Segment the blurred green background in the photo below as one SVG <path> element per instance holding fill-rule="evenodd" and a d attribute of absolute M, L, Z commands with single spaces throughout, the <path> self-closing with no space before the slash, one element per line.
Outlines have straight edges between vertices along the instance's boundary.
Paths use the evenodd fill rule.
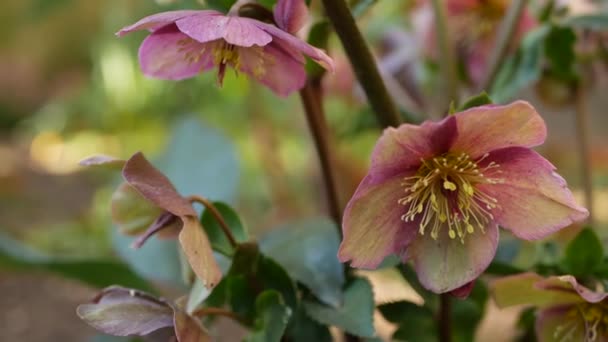
<path fill-rule="evenodd" d="M 146 276 L 145 261 L 161 264 L 151 277 L 168 288 L 178 287 L 174 274 L 179 274 L 177 256 L 165 242 L 154 242 L 137 256 L 127 249 L 129 241 L 114 234 L 109 217 L 109 199 L 119 177 L 111 172 L 79 168 L 78 160 L 99 153 L 126 158 L 140 149 L 167 173 L 185 195 L 194 193 L 234 204 L 254 236 L 290 220 L 325 214 L 323 183 L 297 94 L 283 100 L 264 89 L 228 71 L 222 90 L 217 87 L 213 72 L 178 83 L 144 78 L 137 65 L 137 50 L 145 32 L 118 39 L 114 32 L 148 14 L 170 9 L 202 7 L 193 0 L 172 2 L 145 0 L 10 0 L 0 2 L 0 246 L 14 246 L 22 243 L 33 251 L 55 258 L 110 260 L 121 257 Z M 0 268 L 0 339 L 19 341 L 86 341 L 96 333 L 76 318 L 74 311 L 77 304 L 90 299 L 94 289 L 29 267 Z M 339 58 L 345 72 L 336 76 L 346 85 L 327 87 L 331 90 L 345 90 L 329 93 L 325 103 L 335 144 L 343 204 L 365 173 L 369 153 L 380 132 L 353 84 L 347 82 L 348 66 Z M 521 96 L 534 104 L 549 124 L 549 139 L 541 151 L 555 164 L 581 200 L 579 156 L 576 150 L 573 107 L 548 105 L 532 91 L 522 91 Z M 599 228 L 608 226 L 608 125 L 606 88 L 608 79 L 604 68 L 598 73 L 588 94 L 591 116 L 591 148 L 595 189 L 594 205 Z M 383 1 L 361 19 L 366 36 L 378 47 L 387 31 L 396 27 L 407 28 L 410 24 L 405 15 L 410 2 Z M 155 247 L 174 259 L 158 261 Z M 332 52 L 341 51 L 334 36 L 331 42 Z"/>

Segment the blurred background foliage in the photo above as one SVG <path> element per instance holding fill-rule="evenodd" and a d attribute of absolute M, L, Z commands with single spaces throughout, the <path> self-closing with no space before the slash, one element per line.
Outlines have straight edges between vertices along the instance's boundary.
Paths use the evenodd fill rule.
<path fill-rule="evenodd" d="M 118 176 L 106 171 L 83 171 L 77 162 L 90 155 L 100 153 L 125 158 L 140 150 L 146 153 L 174 182 L 185 195 L 194 193 L 233 204 L 254 236 L 294 219 L 323 215 L 326 211 L 318 165 L 297 95 L 281 100 L 265 89 L 229 71 L 221 89 L 216 86 L 215 74 L 209 73 L 179 83 L 144 78 L 139 69 L 136 52 L 145 32 L 118 39 L 114 32 L 148 14 L 171 9 L 204 7 L 196 0 L 109 0 L 99 1 L 53 0 L 0 1 L 0 205 L 0 232 L 3 245 L 27 245 L 34 253 L 27 260 L 103 260 L 116 263 L 120 256 L 142 275 L 136 257 L 160 267 L 155 280 L 169 287 L 179 264 L 175 250 L 168 252 L 176 259 L 159 261 L 156 254 L 132 256 L 128 244 L 115 234 L 109 219 L 109 201 Z M 7 308 L 0 316 L 0 338 L 25 341 L 82 340 L 93 332 L 74 317 L 73 308 L 93 292 L 72 283 L 38 274 L 12 274 L 16 262 L 0 275 L 1 305 Z M 336 159 L 344 204 L 364 174 L 370 153 L 379 132 L 347 65 L 336 38 L 331 36 L 329 47 L 338 64 L 338 71 L 326 80 L 328 118 L 338 151 Z M 571 184 L 581 200 L 580 160 L 575 143 L 574 106 L 568 99 L 557 104 L 543 95 L 562 92 L 564 85 L 545 77 L 541 82 L 517 90 L 517 96 L 533 102 L 549 125 L 549 139 L 542 150 Z M 587 92 L 591 117 L 590 135 L 597 228 L 608 227 L 608 125 L 606 88 L 608 81 L 605 65 L 597 65 Z M 409 13 L 417 1 L 361 1 L 352 1 L 354 12 L 379 58 L 391 51 L 394 38 L 411 35 L 413 24 Z M 506 243 L 501 256 L 525 266 L 549 255 L 539 246 L 513 252 Z M 423 92 L 445 97 L 437 88 L 436 66 L 428 65 L 415 71 Z M 602 10 L 595 2 L 573 1 L 581 12 Z M 141 251 L 168 248 L 165 242 L 153 241 Z M 313 12 L 318 19 L 322 13 L 318 1 L 312 1 Z M 43 319 L 45 327 L 32 330 L 27 326 Z M 53 267 L 70 276 L 62 265 Z M 605 229 L 598 229 L 601 237 L 606 238 Z M 2 257 L 10 264 L 10 253 Z M 572 91 L 566 87 L 566 99 Z M 414 53 L 421 48 L 411 45 Z M 575 234 L 566 232 L 564 239 Z"/>

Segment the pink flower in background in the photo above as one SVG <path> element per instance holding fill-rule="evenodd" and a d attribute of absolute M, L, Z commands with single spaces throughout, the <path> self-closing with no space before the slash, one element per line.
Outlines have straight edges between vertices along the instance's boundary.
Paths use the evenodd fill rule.
<path fill-rule="evenodd" d="M 479 84 L 483 80 L 491 52 L 494 46 L 500 24 L 506 13 L 511 0 L 447 0 L 447 22 L 450 37 L 458 55 L 462 60 L 467 69 L 467 74 L 473 84 Z M 435 24 L 430 4 L 426 3 L 416 14 L 415 23 L 428 52 L 434 59 L 438 55 L 435 36 Z M 525 9 L 518 24 L 513 46 L 517 46 L 517 44 L 526 33 L 536 26 L 536 22 L 529 10 Z"/>
<path fill-rule="evenodd" d="M 218 67 L 218 81 L 221 86 L 227 66 L 247 74 L 266 86 L 280 96 L 285 96 L 303 87 L 306 80 L 305 61 L 306 55 L 328 69 L 333 69 L 333 61 L 323 51 L 310 45 L 291 34 L 300 29 L 307 17 L 307 9 L 303 0 L 280 0 L 275 7 L 274 19 L 279 27 L 249 18 L 236 16 L 231 13 L 227 15 L 211 10 L 191 10 L 164 12 L 147 17 L 134 24 L 119 31 L 117 35 L 122 36 L 134 31 L 147 30 L 152 32 L 143 42 L 139 51 L 139 61 L 144 74 L 151 77 L 173 80 L 179 80 L 192 77 L 199 73 Z"/>
<path fill-rule="evenodd" d="M 404 124 L 397 128 L 387 128 L 374 147 L 370 169 L 345 209 L 343 224 L 344 237 L 339 250 L 339 257 L 342 262 L 350 261 L 353 267 L 374 268 L 389 254 L 399 254 L 404 261 L 412 260 L 421 283 L 430 290 L 437 293 L 449 292 L 466 285 L 478 277 L 487 267 L 495 255 L 498 242 L 498 225 L 509 230 L 515 235 L 525 240 L 540 239 L 576 221 L 585 219 L 588 215 L 587 210 L 576 205 L 564 179 L 557 174 L 553 165 L 529 148 L 542 144 L 546 137 L 545 122 L 528 102 L 519 101 L 505 106 L 490 105 L 475 108 L 450 116 L 439 122 L 428 121 L 419 126 Z"/>
<path fill-rule="evenodd" d="M 492 292 L 498 307 L 505 307 L 524 304 L 539 307 L 540 311 L 537 315 L 535 328 L 538 342 L 564 341 L 578 341 L 593 342 L 608 341 L 608 293 L 602 292 L 594 292 L 579 284 L 573 276 L 556 276 L 545 278 L 533 273 L 525 273 L 498 279 L 491 284 Z"/>

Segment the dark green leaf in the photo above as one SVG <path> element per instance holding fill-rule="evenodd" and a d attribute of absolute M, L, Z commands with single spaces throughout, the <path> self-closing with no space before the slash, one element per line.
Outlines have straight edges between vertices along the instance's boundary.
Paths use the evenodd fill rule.
<path fill-rule="evenodd" d="M 274 289 L 280 293 L 289 307 L 295 310 L 298 304 L 298 301 L 296 291 L 296 286 L 293 280 L 289 276 L 286 270 L 274 260 L 265 256 L 261 256 L 259 264 L 258 276 L 261 284 L 263 285 L 264 289 Z"/>
<path fill-rule="evenodd" d="M 280 293 L 286 304 L 293 310 L 297 309 L 298 303 L 295 285 L 293 281 L 282 267 L 271 259 L 260 254 L 256 244 L 252 243 L 245 243 L 240 245 L 236 250 L 231 268 L 224 281 L 220 283 L 220 286 L 226 286 L 226 297 L 233 310 L 250 320 L 253 320 L 254 306 L 253 302 L 257 295 L 266 290 L 274 290 Z M 218 295 L 217 297 L 214 292 L 207 301 L 221 302 L 222 298 Z M 222 284 L 226 281 L 226 285 Z"/>
<path fill-rule="evenodd" d="M 482 282 L 477 281 L 474 286 L 468 298 L 463 300 L 456 299 L 452 299 L 452 317 L 458 317 L 458 324 L 453 325 L 453 331 L 454 341 L 468 342 L 474 340 L 474 336 L 476 329 L 484 314 L 485 310 L 485 305 L 488 298 L 488 292 Z"/>
<path fill-rule="evenodd" d="M 398 324 L 405 322 L 409 320 L 414 316 L 427 317 L 432 320 L 433 318 L 433 312 L 426 307 L 421 306 L 413 303 L 404 301 L 386 304 L 378 306 L 379 311 L 381 312 L 385 319 L 386 319 L 390 322 Z"/>
<path fill-rule="evenodd" d="M 206 3 L 210 8 L 215 9 L 222 12 L 227 13 L 235 2 L 237 1 L 235 0 L 205 0 Z"/>
<path fill-rule="evenodd" d="M 458 111 L 462 111 L 475 107 L 492 104 L 493 102 L 489 96 L 484 90 L 484 92 L 466 99 L 464 103 L 459 107 Z"/>
<path fill-rule="evenodd" d="M 251 335 L 244 339 L 249 342 L 280 342 L 289 321 L 292 312 L 290 308 L 286 306 L 281 296 L 277 291 L 270 290 L 262 293 L 257 297 L 255 305 L 256 309 L 256 319 L 254 323 L 254 328 Z"/>
<path fill-rule="evenodd" d="M 437 337 L 436 333 L 437 329 L 433 312 L 427 308 L 408 302 L 402 301 L 394 303 L 385 304 L 378 307 L 383 316 L 390 322 L 397 324 L 398 329 L 393 336 L 393 340 L 410 341 L 437 341 Z"/>
<path fill-rule="evenodd" d="M 575 77 L 573 69 L 576 57 L 574 49 L 574 45 L 576 42 L 576 36 L 572 28 L 556 26 L 552 26 L 544 42 L 544 50 L 551 69 L 551 74 L 563 80 L 570 80 Z"/>
<path fill-rule="evenodd" d="M 305 301 L 304 306 L 308 315 L 315 320 L 323 324 L 330 325 L 334 325 L 352 334 L 363 337 L 373 337 L 374 333 L 373 320 L 373 312 L 374 308 L 373 295 L 371 286 L 367 280 L 360 278 L 355 278 L 349 285 L 345 291 L 343 305 L 337 309 L 312 301 Z"/>
<path fill-rule="evenodd" d="M 231 256 L 234 254 L 234 250 L 218 222 L 210 210 L 205 210 L 202 215 L 201 219 L 201 223 L 208 236 L 214 250 L 215 250 L 227 256 Z M 230 229 L 237 242 L 245 242 L 249 239 L 248 234 L 238 215 L 229 205 L 222 202 L 212 202 L 222 216 Z"/>
<path fill-rule="evenodd" d="M 290 341 L 297 342 L 307 342 L 311 341 L 320 342 L 331 342 L 333 339 L 327 326 L 319 323 L 311 319 L 305 312 L 304 307 L 300 304 L 292 318 L 286 334 Z"/>
<path fill-rule="evenodd" d="M 43 270 L 53 272 L 70 279 L 74 279 L 95 287 L 101 288 L 116 284 L 152 292 L 155 290 L 147 282 L 136 274 L 126 265 L 117 261 L 109 260 L 67 260 L 55 259 L 36 252 L 29 249 L 20 242 L 0 234 L 0 267 L 5 267 L 14 270 Z"/>
<path fill-rule="evenodd" d="M 313 25 L 309 33 L 308 40 L 309 44 L 322 49 L 327 49 L 327 46 L 331 30 L 331 26 L 329 22 L 325 20 L 317 22 Z M 308 59 L 306 65 L 307 74 L 312 78 L 319 78 L 325 73 L 325 69 L 315 62 Z"/>
<path fill-rule="evenodd" d="M 315 296 L 325 303 L 337 307 L 342 302 L 342 288 L 344 283 L 343 266 L 336 257 L 339 245 L 339 238 L 336 225 L 328 219 L 311 219 L 275 229 L 260 240 L 260 247 L 263 252 L 278 262 L 294 279 L 308 287 Z"/>
<path fill-rule="evenodd" d="M 489 274 L 500 275 L 508 275 L 520 273 L 524 272 L 525 271 L 521 269 L 514 266 L 510 264 L 494 260 L 490 265 L 485 272 Z"/>
<path fill-rule="evenodd" d="M 585 228 L 577 235 L 575 239 L 570 242 L 566 248 L 564 259 L 562 263 L 567 272 L 575 276 L 586 276 L 592 274 L 603 261 L 603 248 L 601 243 L 595 232 L 589 228 Z"/>
<path fill-rule="evenodd" d="M 519 49 L 514 57 L 507 59 L 500 70 L 495 82 L 491 87 L 490 96 L 495 102 L 500 103 L 506 101 L 514 96 L 521 90 L 539 79 L 541 72 L 543 52 L 543 41 L 550 31 L 549 25 L 542 25 L 528 33 L 524 38 Z"/>

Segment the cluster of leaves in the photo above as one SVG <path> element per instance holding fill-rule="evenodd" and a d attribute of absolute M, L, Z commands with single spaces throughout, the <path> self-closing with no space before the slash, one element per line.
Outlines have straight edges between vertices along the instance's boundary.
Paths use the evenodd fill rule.
<path fill-rule="evenodd" d="M 569 103 L 571 91 L 559 91 L 560 87 L 571 89 L 579 81 L 580 73 L 580 63 L 586 63 L 590 60 L 589 56 L 582 56 L 577 47 L 580 43 L 578 37 L 580 33 L 605 30 L 608 25 L 608 17 L 605 13 L 591 14 L 563 17 L 565 13 L 554 13 L 553 2 L 549 2 L 549 6 L 544 10 L 538 26 L 526 34 L 515 54 L 507 58 L 490 90 L 491 97 L 499 102 L 512 98 L 521 90 L 536 83 L 540 96 L 559 105 Z M 599 52 L 598 57 L 603 58 Z"/>

